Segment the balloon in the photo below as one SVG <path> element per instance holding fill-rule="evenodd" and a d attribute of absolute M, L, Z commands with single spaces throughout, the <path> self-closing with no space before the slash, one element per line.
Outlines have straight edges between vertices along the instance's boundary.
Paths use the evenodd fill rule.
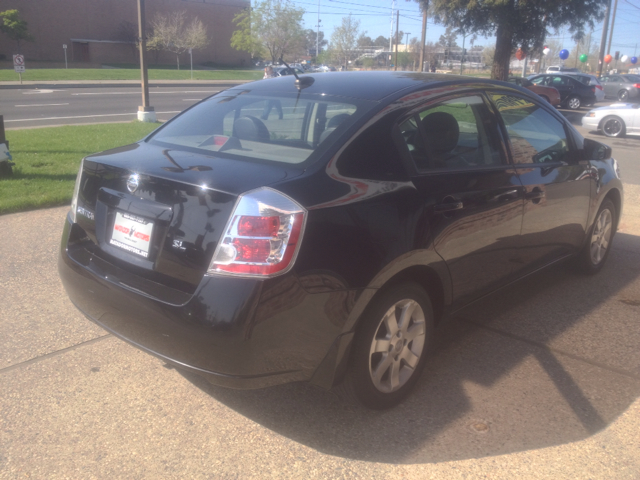
<path fill-rule="evenodd" d="M 550 52 L 550 49 L 547 47 L 546 46 L 543 50 L 543 54 L 546 55 Z"/>
<path fill-rule="evenodd" d="M 626 63 L 629 57 L 627 55 L 623 55 L 620 59 L 624 64 L 625 61 Z"/>
<path fill-rule="evenodd" d="M 520 48 L 518 48 L 518 49 L 515 53 L 516 58 L 519 60 L 523 60 L 526 56 L 525 52 Z"/>
<path fill-rule="evenodd" d="M 580 62 L 584 63 L 588 61 L 588 55 L 586 54 L 581 54 L 579 58 Z"/>
<path fill-rule="evenodd" d="M 559 53 L 559 55 L 560 59 L 565 60 L 569 57 L 569 51 L 565 49 L 562 49 Z"/>
<path fill-rule="evenodd" d="M 635 57 L 631 57 L 630 60 L 630 61 L 632 64 L 636 64 L 638 59 L 636 58 L 638 57 L 633 56 Z"/>
<path fill-rule="evenodd" d="M 604 58 L 604 62 L 608 64 L 609 63 L 611 62 L 612 58 L 612 56 L 610 55 L 606 55 Z"/>

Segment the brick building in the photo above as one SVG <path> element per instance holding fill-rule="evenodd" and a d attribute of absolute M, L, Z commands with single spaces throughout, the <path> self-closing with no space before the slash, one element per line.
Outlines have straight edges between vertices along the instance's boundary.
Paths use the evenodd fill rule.
<path fill-rule="evenodd" d="M 70 62 L 101 63 L 136 63 L 138 54 L 135 44 L 138 21 L 136 0 L 0 0 L 0 11 L 18 9 L 22 19 L 28 22 L 29 31 L 35 38 L 35 42 L 22 42 L 21 52 L 17 52 L 17 44 L 4 35 L 0 34 L 0 53 L 10 59 L 13 53 L 23 53 L 27 60 L 54 61 L 64 61 L 63 43 L 68 46 L 67 54 Z M 196 16 L 206 25 L 210 42 L 207 47 L 193 52 L 194 63 L 211 62 L 223 65 L 250 65 L 249 54 L 233 49 L 230 45 L 230 39 L 235 27 L 232 21 L 235 15 L 250 5 L 250 0 L 146 0 L 147 26 L 156 14 L 165 14 L 177 11 L 185 11 L 189 20 Z M 149 53 L 149 63 L 175 64 L 175 55 L 169 52 Z M 188 54 L 184 54 L 180 64 L 188 62 Z"/>

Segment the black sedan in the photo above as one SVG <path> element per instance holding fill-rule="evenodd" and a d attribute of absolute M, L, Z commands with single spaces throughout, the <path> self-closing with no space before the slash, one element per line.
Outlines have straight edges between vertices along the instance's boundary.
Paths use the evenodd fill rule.
<path fill-rule="evenodd" d="M 583 83 L 577 79 L 575 75 L 551 74 L 543 74 L 528 78 L 532 83 L 542 86 L 554 87 L 559 91 L 561 98 L 562 106 L 573 110 L 577 110 L 582 106 L 587 106 L 595 104 L 597 100 L 596 93 L 597 86 Z"/>
<path fill-rule="evenodd" d="M 90 319 L 117 336 L 175 366 L 201 374 L 216 384 L 236 388 L 256 388 L 302 380 L 328 389 L 344 381 L 366 406 L 386 409 L 402 400 L 418 380 L 426 361 L 436 325 L 450 314 L 480 297 L 559 260 L 570 259 L 585 273 L 597 273 L 606 261 L 623 206 L 622 184 L 609 147 L 581 136 L 553 107 L 528 91 L 512 84 L 445 75 L 386 72 L 351 72 L 281 78 L 234 87 L 200 102 L 137 143 L 86 157 L 82 161 L 61 244 L 59 272 L 70 299 Z"/>

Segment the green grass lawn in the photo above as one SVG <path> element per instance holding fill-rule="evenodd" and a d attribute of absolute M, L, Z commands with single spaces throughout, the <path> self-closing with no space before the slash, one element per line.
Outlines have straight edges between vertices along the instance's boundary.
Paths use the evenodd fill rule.
<path fill-rule="evenodd" d="M 140 80 L 140 70 L 131 68 L 85 69 L 27 69 L 22 76 L 23 81 L 59 81 L 102 80 Z M 193 80 L 254 80 L 261 79 L 263 75 L 262 70 L 222 70 L 218 71 L 204 70 L 193 70 Z M 149 80 L 191 80 L 191 74 L 189 68 L 185 70 L 167 69 L 148 69 Z M 19 75 L 12 70 L 4 69 L 0 71 L 0 81 L 19 81 Z"/>
<path fill-rule="evenodd" d="M 10 150 L 15 164 L 13 176 L 6 178 L 0 178 L 0 214 L 70 203 L 76 177 L 81 159 L 89 154 L 138 141 L 160 125 L 137 122 L 131 123 L 57 127 L 6 131 L 6 136 L 10 143 Z"/>

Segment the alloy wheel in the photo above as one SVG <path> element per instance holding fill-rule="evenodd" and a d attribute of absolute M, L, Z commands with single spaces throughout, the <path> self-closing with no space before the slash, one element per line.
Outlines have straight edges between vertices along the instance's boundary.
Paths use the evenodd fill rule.
<path fill-rule="evenodd" d="M 405 299 L 397 302 L 388 310 L 381 320 L 377 328 L 370 347 L 369 358 L 369 372 L 375 388 L 381 392 L 388 393 L 396 391 L 406 384 L 413 375 L 421 357 L 424 353 L 426 326 L 424 313 L 419 303 L 410 299 Z"/>
<path fill-rule="evenodd" d="M 629 92 L 626 90 L 622 90 L 618 95 L 618 96 L 619 101 L 625 101 L 627 100 L 629 96 Z"/>
<path fill-rule="evenodd" d="M 576 97 L 572 97 L 568 100 L 568 104 L 569 108 L 574 110 L 579 109 L 581 105 L 581 101 L 580 98 Z"/>
<path fill-rule="evenodd" d="M 616 118 L 611 118 L 604 123 L 603 127 L 603 131 L 607 136 L 614 137 L 618 136 L 622 133 L 623 128 L 622 124 L 620 120 Z"/>
<path fill-rule="evenodd" d="M 610 243 L 612 231 L 612 215 L 609 209 L 605 208 L 600 213 L 596 221 L 592 235 L 590 248 L 591 260 L 594 265 L 598 265 L 604 258 Z"/>

